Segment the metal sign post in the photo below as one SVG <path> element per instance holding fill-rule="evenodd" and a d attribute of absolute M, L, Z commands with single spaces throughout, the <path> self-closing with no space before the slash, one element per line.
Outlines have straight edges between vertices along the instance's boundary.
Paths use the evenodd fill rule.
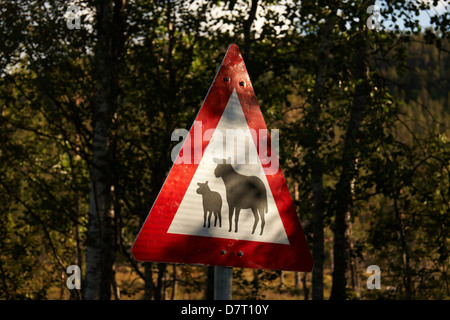
<path fill-rule="evenodd" d="M 233 272 L 232 267 L 226 267 L 214 266 L 214 300 L 232 300 L 232 280 Z"/>

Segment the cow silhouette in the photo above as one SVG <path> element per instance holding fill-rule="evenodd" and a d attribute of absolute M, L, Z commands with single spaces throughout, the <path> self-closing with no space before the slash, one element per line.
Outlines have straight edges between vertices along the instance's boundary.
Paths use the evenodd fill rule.
<path fill-rule="evenodd" d="M 221 177 L 225 185 L 227 202 L 229 209 L 229 232 L 232 232 L 232 222 L 233 214 L 235 214 L 235 232 L 238 231 L 239 216 L 241 209 L 251 209 L 254 216 L 254 221 L 252 233 L 253 235 L 260 218 L 261 220 L 261 228 L 260 235 L 263 234 L 265 223 L 265 218 L 264 214 L 267 213 L 268 208 L 266 187 L 265 186 L 261 179 L 255 176 L 246 176 L 236 172 L 233 168 L 231 164 L 227 164 L 225 160 L 221 160 L 213 159 L 217 164 L 214 173 L 216 178 Z M 232 162 L 230 158 L 228 162 Z"/>
<path fill-rule="evenodd" d="M 211 191 L 208 185 L 208 180 L 204 183 L 196 183 L 200 187 L 196 191 L 197 193 L 202 195 L 203 201 L 204 219 L 204 223 L 203 227 L 206 227 L 207 214 L 209 211 L 208 224 L 208 228 L 210 227 L 211 217 L 212 213 L 214 213 L 215 220 L 214 221 L 214 227 L 216 227 L 217 221 L 219 219 L 219 227 L 221 227 L 221 215 L 222 199 L 219 193 L 214 191 Z"/>

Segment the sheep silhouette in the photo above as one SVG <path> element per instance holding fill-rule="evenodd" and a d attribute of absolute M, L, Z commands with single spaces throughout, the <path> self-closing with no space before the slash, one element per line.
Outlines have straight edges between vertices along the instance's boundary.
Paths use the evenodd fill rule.
<path fill-rule="evenodd" d="M 266 188 L 261 179 L 255 176 L 246 176 L 236 172 L 231 165 L 226 163 L 226 160 L 220 160 L 214 159 L 217 165 L 214 172 L 216 178 L 221 177 L 225 185 L 227 202 L 229 209 L 229 232 L 232 232 L 232 222 L 233 214 L 235 214 L 235 232 L 238 231 L 239 216 L 241 209 L 251 209 L 254 216 L 254 221 L 252 233 L 253 235 L 260 218 L 261 220 L 261 228 L 260 235 L 263 234 L 265 223 L 265 218 L 264 214 L 268 212 L 267 193 Z M 228 160 L 229 164 L 231 159 Z"/>
<path fill-rule="evenodd" d="M 219 227 L 221 227 L 221 215 L 222 199 L 219 193 L 214 191 L 211 191 L 208 185 L 208 180 L 204 183 L 196 183 L 200 187 L 196 191 L 197 193 L 202 195 L 203 202 L 204 218 L 204 223 L 203 227 L 206 227 L 207 214 L 209 211 L 208 224 L 208 228 L 210 227 L 211 217 L 212 213 L 214 213 L 215 220 L 214 221 L 214 227 L 216 227 L 217 221 L 219 219 Z"/>

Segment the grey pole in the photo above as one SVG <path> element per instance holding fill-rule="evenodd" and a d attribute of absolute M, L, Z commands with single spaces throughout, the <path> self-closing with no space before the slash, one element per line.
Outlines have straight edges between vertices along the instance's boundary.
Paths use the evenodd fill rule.
<path fill-rule="evenodd" d="M 232 278 L 233 274 L 232 267 L 226 267 L 214 266 L 214 300 L 232 300 Z"/>

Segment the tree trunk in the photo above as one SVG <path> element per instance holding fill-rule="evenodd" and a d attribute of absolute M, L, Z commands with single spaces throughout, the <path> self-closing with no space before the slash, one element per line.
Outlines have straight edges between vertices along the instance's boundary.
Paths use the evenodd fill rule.
<path fill-rule="evenodd" d="M 283 290 L 285 286 L 284 281 L 285 275 L 282 270 L 278 270 L 277 273 L 279 274 L 280 280 L 279 287 L 279 291 L 282 291 Z"/>
<path fill-rule="evenodd" d="M 299 272 L 295 272 L 294 275 L 294 286 L 295 290 L 298 290 L 300 286 L 301 278 L 301 273 Z"/>
<path fill-rule="evenodd" d="M 154 265 L 150 262 L 144 262 L 144 279 L 145 283 L 144 288 L 144 300 L 151 300 L 153 296 L 154 288 L 152 272 L 152 265 Z"/>
<path fill-rule="evenodd" d="M 207 277 L 206 286 L 205 299 L 208 300 L 214 300 L 214 266 L 208 266 L 207 269 Z"/>
<path fill-rule="evenodd" d="M 258 269 L 253 269 L 253 277 L 252 284 L 253 286 L 252 291 L 252 295 L 251 299 L 255 301 L 258 297 L 259 293 L 259 274 L 262 272 Z"/>
<path fill-rule="evenodd" d="M 98 0 L 96 4 L 96 18 L 97 42 L 95 55 L 96 63 L 96 74 L 97 88 L 93 124 L 93 148 L 91 170 L 91 185 L 89 205 L 86 258 L 86 273 L 84 293 L 84 299 L 110 299 L 114 273 L 113 269 L 116 253 L 116 246 L 114 224 L 114 214 L 112 198 L 113 182 L 113 175 L 111 147 L 113 139 L 112 134 L 113 117 L 118 103 L 119 88 L 117 76 L 118 70 L 117 66 L 120 55 L 123 50 L 123 33 L 122 12 L 124 4 L 120 1 L 114 1 Z"/>
<path fill-rule="evenodd" d="M 245 62 L 247 66 L 247 68 L 251 68 L 251 46 L 252 40 L 251 27 L 256 17 L 256 14 L 258 6 L 258 1 L 260 0 L 251 0 L 251 4 L 249 12 L 249 17 L 243 23 L 244 48 L 244 52 L 243 57 Z"/>
<path fill-rule="evenodd" d="M 313 201 L 313 220 L 312 224 L 313 236 L 313 252 L 314 268 L 312 274 L 312 299 L 317 300 L 323 300 L 323 274 L 324 252 L 324 223 L 325 201 L 323 186 L 323 164 L 319 156 L 320 148 L 320 132 L 321 128 L 318 124 L 324 99 L 323 91 L 324 93 L 326 75 L 333 32 L 336 19 L 336 9 L 333 5 L 330 9 L 330 16 L 326 21 L 320 31 L 321 37 L 316 68 L 314 92 L 312 106 L 312 110 L 308 115 L 306 122 L 312 124 L 313 136 L 311 151 L 311 170 Z"/>
<path fill-rule="evenodd" d="M 352 203 L 352 190 L 351 185 L 356 173 L 356 165 L 359 143 L 359 132 L 364 112 L 368 104 L 370 91 L 369 82 L 368 51 L 365 35 L 361 32 L 358 36 L 358 40 L 355 44 L 356 51 L 354 57 L 354 80 L 358 83 L 355 87 L 354 98 L 353 104 L 350 111 L 350 118 L 349 123 L 345 137 L 342 161 L 342 171 L 338 182 L 336 186 L 334 211 L 335 215 L 334 230 L 334 259 L 333 282 L 330 299 L 346 299 L 346 278 L 348 241 L 346 236 L 347 226 L 347 215 Z"/>
<path fill-rule="evenodd" d="M 399 231 L 402 251 L 402 259 L 404 271 L 404 277 L 403 277 L 407 301 L 412 299 L 411 279 L 410 258 L 409 249 L 406 240 L 403 225 L 400 214 L 397 201 L 399 195 L 394 195 L 394 208 L 397 225 Z"/>
<path fill-rule="evenodd" d="M 80 218 L 81 212 L 80 208 L 79 193 L 77 177 L 75 171 L 75 166 L 73 162 L 73 158 L 71 155 L 69 158 L 70 162 L 72 177 L 72 183 L 73 183 L 72 187 L 75 192 L 74 196 L 75 214 L 75 219 L 76 223 L 74 225 L 74 236 L 75 234 L 77 264 L 81 271 L 83 269 L 82 254 L 82 243 L 80 235 Z M 70 300 L 82 300 L 82 295 L 81 290 L 70 290 Z M 82 284 L 81 289 L 85 286 Z"/>
<path fill-rule="evenodd" d="M 176 264 L 174 264 L 172 265 L 173 269 L 173 274 L 172 278 L 173 282 L 172 283 L 172 287 L 171 300 L 174 300 L 176 295 L 177 285 L 177 268 Z"/>
<path fill-rule="evenodd" d="M 166 286 L 165 279 L 166 270 L 167 268 L 167 264 L 163 263 L 158 263 L 158 275 L 154 295 L 155 300 L 165 300 L 165 284 Z"/>
<path fill-rule="evenodd" d="M 304 300 L 308 300 L 309 298 L 309 289 L 307 285 L 307 274 L 305 271 L 302 275 L 302 281 L 304 293 Z"/>

